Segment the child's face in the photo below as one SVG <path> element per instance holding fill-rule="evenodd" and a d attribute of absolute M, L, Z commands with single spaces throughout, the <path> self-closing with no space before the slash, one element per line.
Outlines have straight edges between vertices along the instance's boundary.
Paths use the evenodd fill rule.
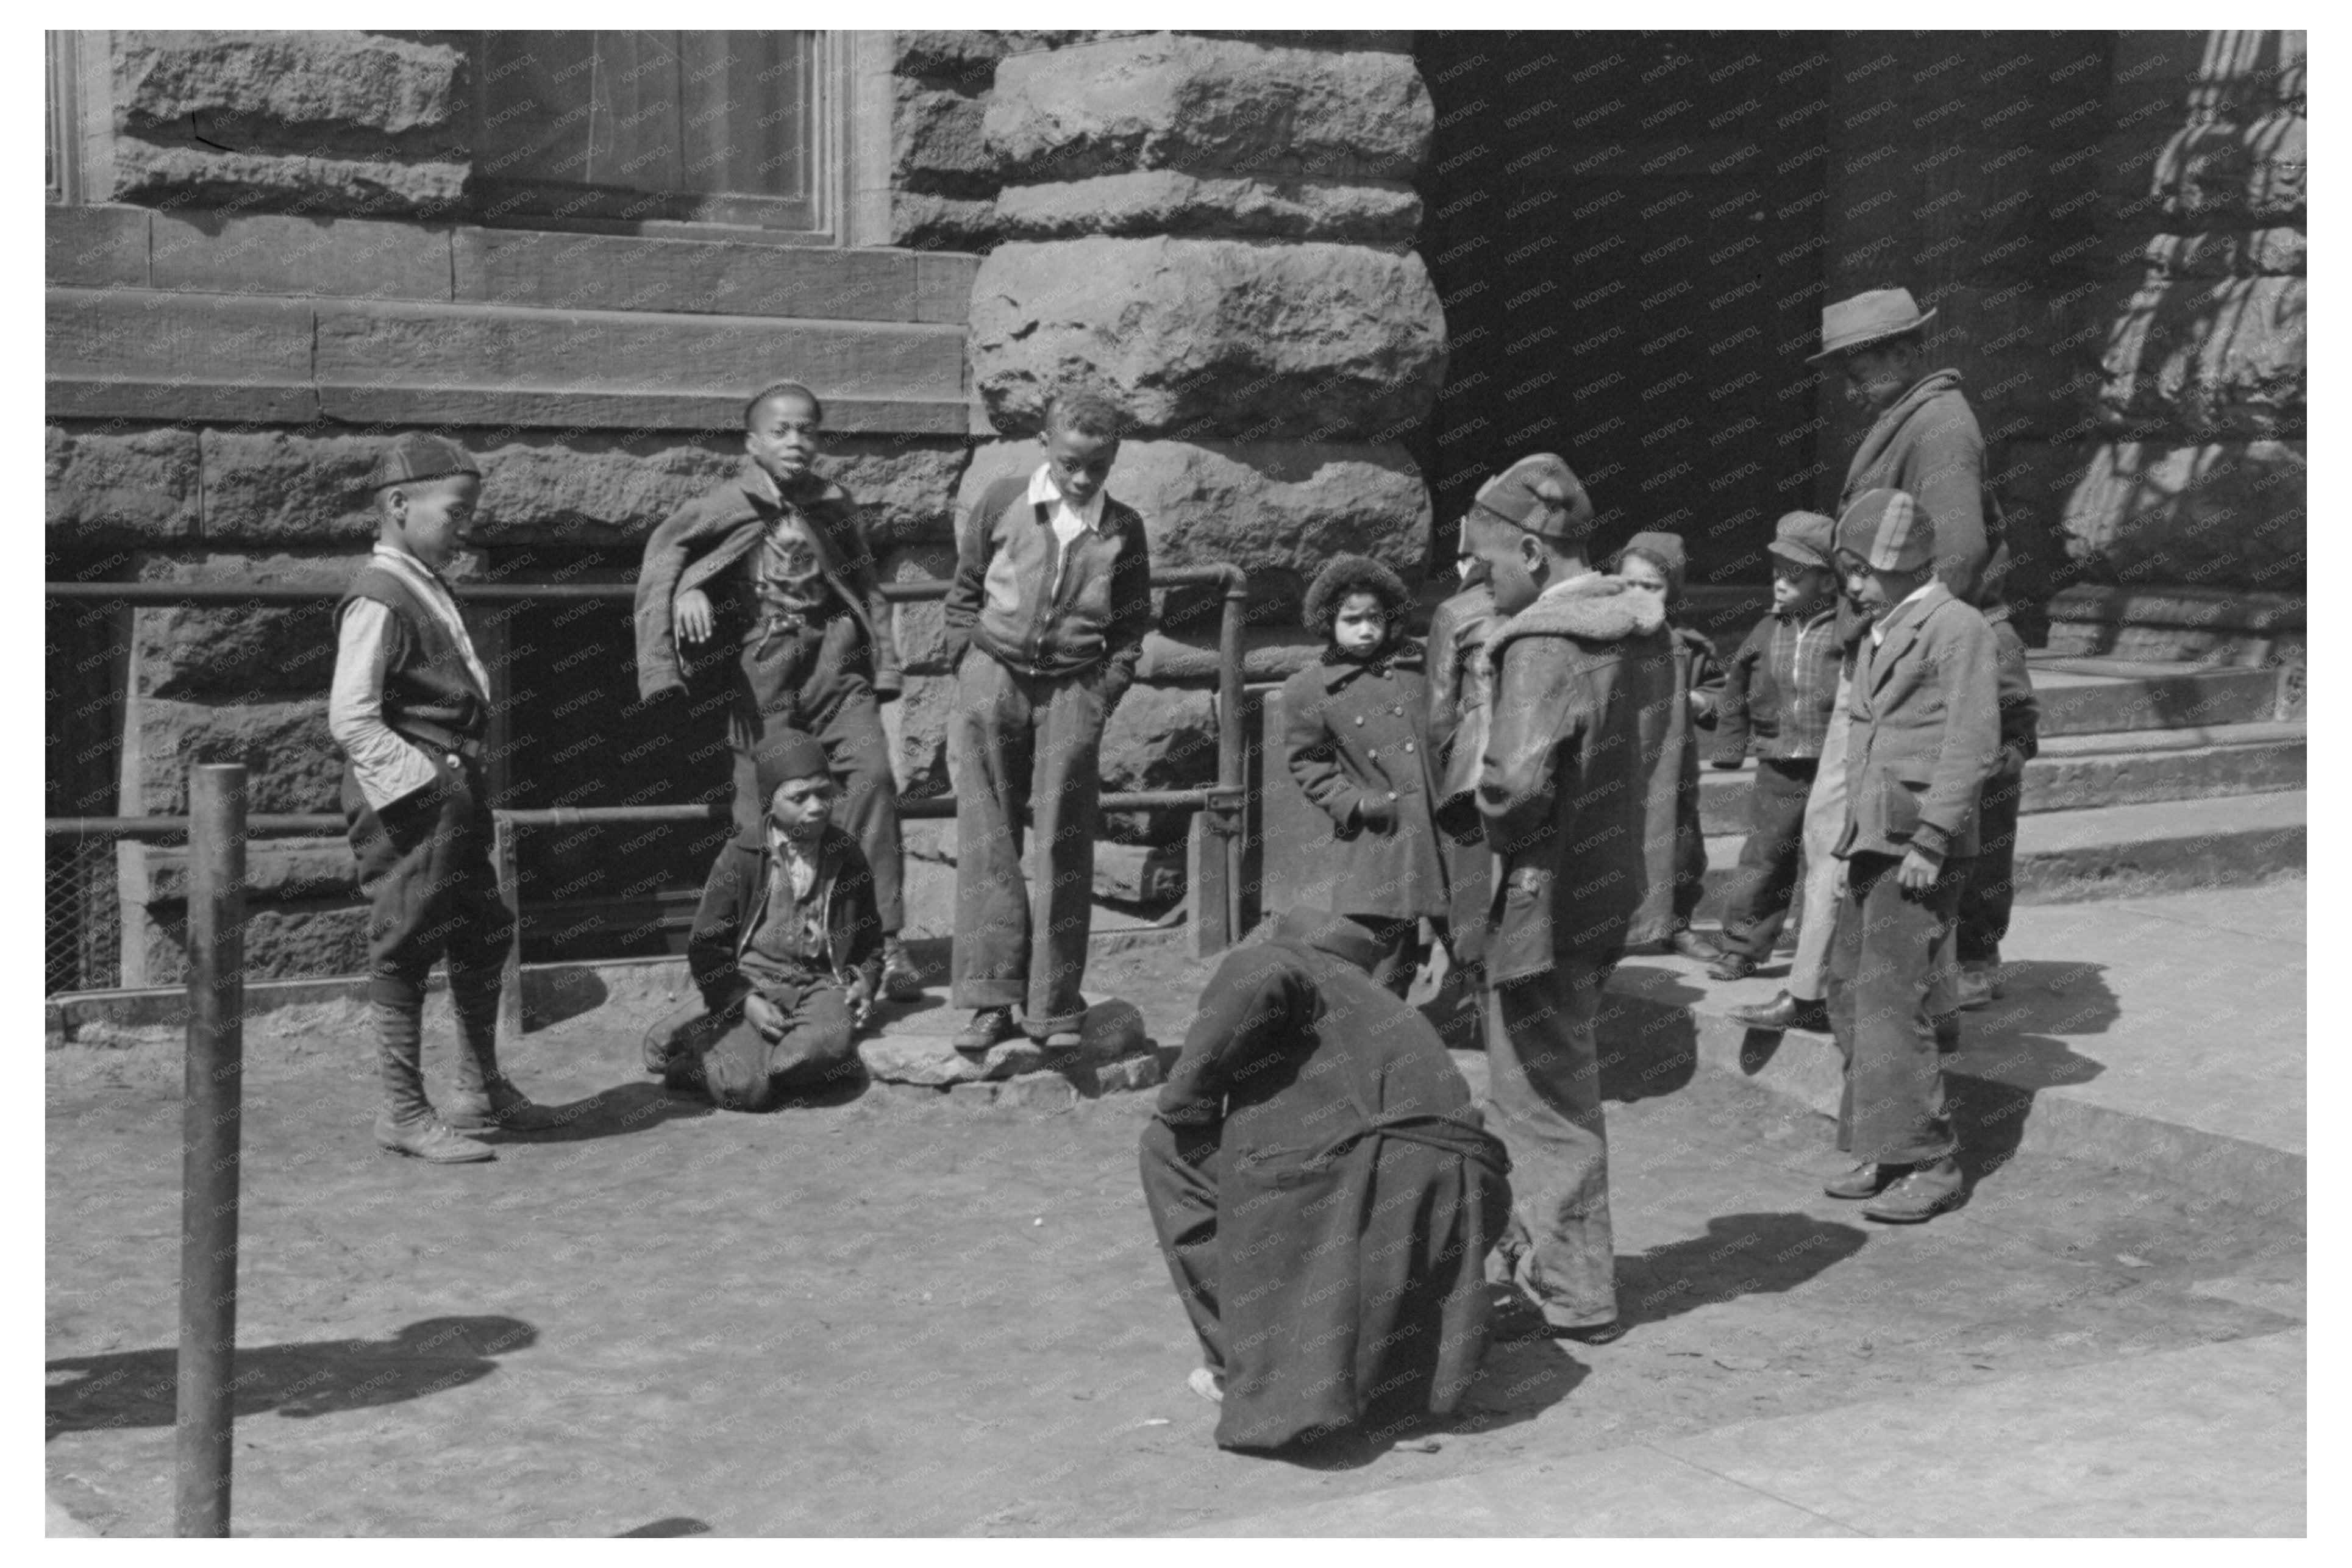
<path fill-rule="evenodd" d="M 1663 608 L 1668 587 L 1664 574 L 1653 563 L 1643 556 L 1628 555 L 1621 562 L 1617 576 L 1631 588 L 1651 595 Z"/>
<path fill-rule="evenodd" d="M 792 484 L 807 476 L 822 448 L 821 418 L 815 406 L 805 396 L 787 393 L 767 399 L 755 411 L 746 431 L 745 447 L 757 464 L 780 483 Z"/>
<path fill-rule="evenodd" d="M 1388 618 L 1386 611 L 1372 595 L 1360 592 L 1346 596 L 1336 614 L 1332 633 L 1334 644 L 1342 651 L 1358 655 L 1368 655 L 1378 648 L 1387 636 Z"/>
<path fill-rule="evenodd" d="M 1847 593 L 1856 605 L 1874 620 L 1882 617 L 1916 590 L 1927 578 L 1926 571 L 1888 572 L 1872 568 L 1858 557 L 1842 553 Z"/>
<path fill-rule="evenodd" d="M 1117 458 L 1119 447 L 1119 439 L 1056 427 L 1049 429 L 1041 437 L 1050 470 L 1063 495 L 1076 506 L 1085 506 L 1101 489 Z"/>
<path fill-rule="evenodd" d="M 1824 568 L 1802 565 L 1776 558 L 1773 567 L 1773 602 L 1776 611 L 1808 613 L 1817 608 L 1832 591 L 1831 574 Z"/>
<path fill-rule="evenodd" d="M 439 571 L 473 544 L 472 526 L 481 482 L 476 476 L 461 474 L 393 489 L 385 498 L 386 528 L 395 541 L 431 569 Z"/>
<path fill-rule="evenodd" d="M 769 816 L 779 830 L 797 843 L 812 842 L 827 824 L 839 792 L 831 776 L 813 775 L 785 781 L 777 787 L 770 802 Z"/>

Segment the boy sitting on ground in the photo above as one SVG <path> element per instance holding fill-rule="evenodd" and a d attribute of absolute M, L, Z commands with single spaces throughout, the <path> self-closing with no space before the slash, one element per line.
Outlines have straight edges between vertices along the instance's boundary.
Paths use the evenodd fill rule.
<path fill-rule="evenodd" d="M 869 1015 L 878 976 L 882 942 L 871 870 L 856 838 L 829 820 L 840 795 L 821 742 L 799 731 L 773 731 L 753 755 L 767 820 L 723 848 L 707 880 L 689 945 L 689 965 L 708 1011 L 659 1023 L 646 1038 L 646 1066 L 671 1088 L 703 1091 L 721 1109 L 762 1111 L 792 1094 L 817 1093 L 856 1073 L 853 1039 Z"/>

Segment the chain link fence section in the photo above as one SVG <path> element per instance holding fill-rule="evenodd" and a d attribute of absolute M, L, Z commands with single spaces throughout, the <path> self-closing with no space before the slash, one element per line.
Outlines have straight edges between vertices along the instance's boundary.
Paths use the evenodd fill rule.
<path fill-rule="evenodd" d="M 114 839 L 53 837 L 45 841 L 45 995 L 114 988 L 120 985 L 121 924 Z"/>

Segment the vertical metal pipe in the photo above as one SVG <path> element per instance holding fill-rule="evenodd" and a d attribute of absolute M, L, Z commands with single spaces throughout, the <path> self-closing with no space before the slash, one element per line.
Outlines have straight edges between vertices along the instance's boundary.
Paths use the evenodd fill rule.
<path fill-rule="evenodd" d="M 493 858 L 499 894 L 513 917 L 509 942 L 502 962 L 501 984 L 496 1026 L 496 1045 L 503 1061 L 508 1051 L 520 1047 L 523 1026 L 521 963 L 522 937 L 515 826 L 502 810 L 494 814 Z"/>
<path fill-rule="evenodd" d="M 1244 784 L 1243 720 L 1244 651 L 1243 637 L 1248 595 L 1247 577 L 1240 568 L 1229 567 L 1220 629 L 1219 689 L 1219 784 L 1236 790 Z M 1244 934 L 1243 892 L 1245 814 L 1236 813 L 1224 837 L 1227 942 L 1238 942 Z"/>
<path fill-rule="evenodd" d="M 241 1120 L 243 944 L 247 771 L 241 764 L 202 764 L 191 774 L 187 916 L 188 1016 L 184 1076 L 182 1248 L 176 1419 L 175 1534 L 184 1537 L 226 1537 L 229 1532 Z"/>

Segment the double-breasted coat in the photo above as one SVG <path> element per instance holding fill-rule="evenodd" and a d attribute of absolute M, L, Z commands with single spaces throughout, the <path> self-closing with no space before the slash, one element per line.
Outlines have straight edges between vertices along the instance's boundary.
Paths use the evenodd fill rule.
<path fill-rule="evenodd" d="M 1328 651 L 1320 661 L 1293 675 L 1283 687 L 1286 751 L 1290 773 L 1307 797 L 1332 818 L 1337 867 L 1331 908 L 1341 914 L 1404 919 L 1446 916 L 1447 885 L 1433 818 L 1437 773 L 1430 742 L 1428 687 L 1418 646 L 1407 641 L 1370 661 L 1358 663 Z"/>

